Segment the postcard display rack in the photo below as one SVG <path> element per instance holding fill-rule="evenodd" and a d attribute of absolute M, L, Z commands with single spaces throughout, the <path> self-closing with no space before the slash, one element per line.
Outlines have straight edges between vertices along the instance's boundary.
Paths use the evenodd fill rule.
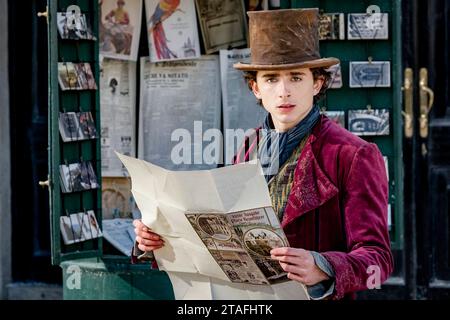
<path fill-rule="evenodd" d="M 291 0 L 292 8 L 318 7 L 321 15 L 320 34 L 320 47 L 322 56 L 340 58 L 340 72 L 331 76 L 334 78 L 325 98 L 321 103 L 322 111 L 353 133 L 370 142 L 377 144 L 384 157 L 389 179 L 389 198 L 388 221 L 392 248 L 397 252 L 403 248 L 403 184 L 402 160 L 401 71 L 400 25 L 399 17 L 401 4 L 399 0 L 379 1 Z"/>
<path fill-rule="evenodd" d="M 51 218 L 52 260 L 53 265 L 60 265 L 63 270 L 63 294 L 65 299 L 144 299 L 171 298 L 172 293 L 169 279 L 161 272 L 150 269 L 149 265 L 131 265 L 129 256 L 103 255 L 101 178 L 100 119 L 98 39 L 98 10 L 97 1 L 82 0 L 62 1 L 48 1 L 49 83 L 49 182 Z M 138 277 L 142 287 L 137 291 L 134 279 Z M 156 284 L 162 288 L 154 290 Z M 95 288 L 106 288 L 100 292 Z M 77 277 L 73 279 L 75 270 Z M 152 288 L 151 292 L 145 288 Z"/>

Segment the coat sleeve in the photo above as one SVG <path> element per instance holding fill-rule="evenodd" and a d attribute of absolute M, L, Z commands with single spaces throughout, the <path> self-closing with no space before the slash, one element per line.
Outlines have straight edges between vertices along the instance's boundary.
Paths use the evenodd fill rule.
<path fill-rule="evenodd" d="M 382 283 L 386 280 L 393 270 L 393 258 L 391 250 L 387 222 L 388 196 L 388 183 L 384 161 L 378 147 L 373 144 L 366 144 L 358 149 L 355 153 L 344 185 L 343 206 L 344 223 L 345 227 L 347 252 L 331 251 L 321 253 L 331 264 L 335 272 L 335 290 L 332 299 L 342 299 L 346 294 L 361 290 L 365 290 Z"/>

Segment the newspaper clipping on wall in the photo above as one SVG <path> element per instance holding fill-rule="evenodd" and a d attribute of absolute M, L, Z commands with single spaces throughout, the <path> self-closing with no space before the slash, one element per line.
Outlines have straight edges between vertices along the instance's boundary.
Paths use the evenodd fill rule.
<path fill-rule="evenodd" d="M 114 150 L 130 156 L 135 156 L 135 146 L 136 142 L 135 137 L 135 122 L 136 88 L 135 80 L 136 68 L 136 63 L 133 62 L 109 59 L 104 58 L 101 66 L 100 81 L 101 89 L 100 93 L 101 109 L 101 145 L 102 177 L 115 176 L 125 176 L 127 173 L 121 162 L 117 158 L 113 152 Z"/>
<path fill-rule="evenodd" d="M 194 1 L 171 1 L 165 2 L 163 7 L 160 0 L 145 0 L 145 5 L 147 24 L 147 29 L 150 57 L 150 61 L 155 62 L 173 60 L 192 59 L 200 57 L 199 35 L 198 34 L 196 14 Z"/>
<path fill-rule="evenodd" d="M 209 54 L 219 51 L 221 49 L 228 49 L 246 45 L 247 41 L 247 26 L 245 12 L 245 8 L 243 0 L 196 0 L 196 4 L 204 43 L 206 53 Z"/>
<path fill-rule="evenodd" d="M 224 146 L 225 164 L 231 164 L 234 156 L 243 142 L 247 130 L 259 127 L 263 122 L 267 114 L 264 108 L 258 104 L 257 99 L 247 85 L 242 72 L 233 68 L 233 64 L 239 62 L 249 63 L 250 59 L 250 48 L 243 49 L 225 50 L 220 50 L 220 65 L 222 92 L 223 118 L 224 138 Z"/>
<path fill-rule="evenodd" d="M 129 171 L 132 182 L 132 193 L 142 213 L 142 222 L 161 236 L 165 243 L 163 247 L 153 252 L 160 270 L 166 271 L 172 283 L 176 299 L 308 299 L 308 295 L 303 285 L 298 282 L 287 279 L 284 273 L 270 259 L 270 248 L 289 246 L 272 206 L 270 195 L 260 162 L 255 161 L 208 170 L 186 171 L 173 171 L 167 170 L 146 161 L 117 154 Z"/>
<path fill-rule="evenodd" d="M 218 56 L 203 56 L 199 59 L 150 63 L 148 56 L 141 59 L 141 92 L 139 122 L 139 157 L 168 169 L 179 170 L 208 169 L 216 167 L 222 156 L 222 144 L 216 133 L 220 132 L 221 110 L 221 99 Z"/>

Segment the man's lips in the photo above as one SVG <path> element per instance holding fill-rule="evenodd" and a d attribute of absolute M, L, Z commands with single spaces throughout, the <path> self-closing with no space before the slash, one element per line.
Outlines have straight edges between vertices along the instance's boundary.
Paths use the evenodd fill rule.
<path fill-rule="evenodd" d="M 296 106 L 292 104 L 281 104 L 283 105 L 280 105 L 276 108 L 284 109 L 288 109 L 293 108 Z"/>

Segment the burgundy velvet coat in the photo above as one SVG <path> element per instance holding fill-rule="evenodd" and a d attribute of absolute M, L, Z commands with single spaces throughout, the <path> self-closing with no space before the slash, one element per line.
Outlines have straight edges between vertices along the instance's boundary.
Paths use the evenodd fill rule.
<path fill-rule="evenodd" d="M 374 270 L 379 270 L 381 283 L 385 281 L 394 268 L 387 225 L 388 185 L 384 161 L 380 152 L 376 145 L 363 140 L 337 125 L 325 116 L 322 117 L 313 129 L 299 157 L 295 171 L 293 184 L 281 223 L 291 246 L 319 252 L 330 262 L 335 272 L 335 288 L 331 299 L 353 298 L 355 291 L 367 289 L 367 278 L 374 274 Z M 250 137 L 235 158 L 235 163 L 247 161 L 252 150 L 257 146 L 255 137 Z"/>

